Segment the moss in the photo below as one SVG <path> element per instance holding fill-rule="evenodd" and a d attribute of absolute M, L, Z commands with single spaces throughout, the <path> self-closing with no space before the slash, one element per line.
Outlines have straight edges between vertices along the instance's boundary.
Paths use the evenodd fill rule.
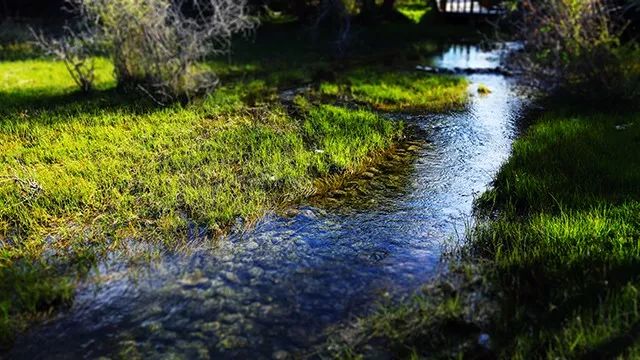
<path fill-rule="evenodd" d="M 491 93 L 492 92 L 490 88 L 484 84 L 479 84 L 477 88 L 477 92 L 482 95 L 487 95 Z"/>
<path fill-rule="evenodd" d="M 402 0 L 396 2 L 396 10 L 403 15 L 408 19 L 417 24 L 422 20 L 425 15 L 434 11 L 425 1 L 411 0 Z"/>

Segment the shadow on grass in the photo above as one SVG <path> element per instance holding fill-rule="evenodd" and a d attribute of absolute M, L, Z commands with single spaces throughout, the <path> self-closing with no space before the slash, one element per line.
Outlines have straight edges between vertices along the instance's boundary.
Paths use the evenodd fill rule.
<path fill-rule="evenodd" d="M 143 96 L 139 93 L 127 92 L 114 88 L 103 90 L 95 90 L 89 93 L 84 93 L 77 91 L 66 93 L 52 93 L 44 91 L 28 91 L 0 92 L 0 103 L 4 104 L 0 112 L 0 126 L 9 122 L 16 124 L 34 122 L 44 124 L 52 124 L 67 119 L 64 115 L 119 113 L 125 113 L 133 115 L 138 115 L 162 108 L 149 98 Z"/>
<path fill-rule="evenodd" d="M 619 333 L 615 336 L 611 337 L 605 341 L 598 344 L 591 348 L 582 356 L 580 358 L 585 360 L 596 359 L 609 359 L 618 358 L 623 355 L 626 349 L 634 345 L 640 337 L 640 321 L 636 321 L 628 330 Z"/>
<path fill-rule="evenodd" d="M 622 108 L 616 111 L 589 108 L 588 104 L 580 109 L 565 105 L 562 111 L 549 112 L 531 127 L 523 138 L 515 143 L 512 157 L 496 177 L 495 189 L 485 194 L 479 202 L 482 215 L 498 212 L 498 217 L 481 229 L 473 244 L 476 253 L 492 262 L 490 272 L 498 292 L 503 294 L 500 306 L 501 319 L 495 324 L 505 349 L 513 349 L 518 356 L 537 354 L 533 357 L 565 357 L 606 358 L 623 354 L 633 345 L 637 345 L 637 337 L 623 334 L 638 334 L 639 308 L 620 295 L 630 286 L 635 287 L 640 279 L 640 246 L 637 241 L 640 236 L 640 160 L 640 118 L 636 112 Z M 627 306 L 636 309 L 628 318 L 618 316 Z"/>

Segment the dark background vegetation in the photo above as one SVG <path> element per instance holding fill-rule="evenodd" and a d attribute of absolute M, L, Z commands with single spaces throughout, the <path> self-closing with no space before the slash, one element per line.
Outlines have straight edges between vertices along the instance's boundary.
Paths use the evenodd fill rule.
<path fill-rule="evenodd" d="M 43 17 L 52 18 L 60 18 L 65 16 L 66 14 L 62 9 L 65 0 L 0 0 L 0 11 L 1 17 L 32 17 L 39 18 Z"/>
<path fill-rule="evenodd" d="M 69 15 L 63 9 L 66 0 L 0 0 L 0 17 L 55 18 L 62 18 Z M 309 16 L 315 15 L 315 8 L 321 5 L 321 1 L 307 0 L 288 1 L 286 0 L 252 0 L 248 3 L 255 9 L 260 9 L 267 5 L 274 10 L 287 12 L 305 18 Z M 376 2 L 373 0 L 362 0 L 359 5 L 366 11 L 376 7 Z M 394 0 L 386 0 L 379 3 L 380 8 L 387 11 L 391 10 L 396 1 Z"/>

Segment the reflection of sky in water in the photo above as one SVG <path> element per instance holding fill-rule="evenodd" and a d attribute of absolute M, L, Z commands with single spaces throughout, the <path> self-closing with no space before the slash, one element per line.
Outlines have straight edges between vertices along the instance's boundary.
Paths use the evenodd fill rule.
<path fill-rule="evenodd" d="M 449 47 L 443 54 L 434 61 L 434 65 L 437 67 L 454 69 L 452 68 L 493 68 L 498 66 L 500 61 L 499 53 L 495 51 L 478 51 L 477 47 L 471 46 L 465 46 L 460 45 Z M 513 46 L 510 43 L 509 46 Z"/>
<path fill-rule="evenodd" d="M 384 169 L 356 196 L 347 196 L 336 204 L 312 203 L 303 206 L 291 217 L 268 216 L 251 231 L 232 235 L 213 250 L 198 250 L 189 255 L 167 255 L 150 265 L 144 265 L 134 271 L 118 264 L 103 267 L 103 276 L 111 279 L 99 285 L 87 284 L 79 293 L 72 309 L 19 341 L 13 355 L 17 358 L 45 357 L 50 358 L 79 357 L 92 358 L 132 350 L 146 357 L 162 357 L 174 352 L 188 357 L 209 356 L 269 358 L 281 348 L 292 353 L 320 342 L 324 328 L 364 311 L 384 293 L 398 294 L 414 289 L 441 268 L 440 256 L 444 242 L 462 232 L 470 218 L 473 198 L 483 191 L 509 153 L 521 104 L 512 93 L 507 79 L 493 75 L 470 76 L 471 82 L 487 84 L 493 93 L 485 97 L 476 96 L 466 111 L 442 115 L 405 117 L 405 121 L 416 124 L 424 130 L 429 146 L 421 150 L 413 165 L 397 169 Z M 496 55 L 478 52 L 474 47 L 453 47 L 436 61 L 438 66 L 495 67 Z"/>

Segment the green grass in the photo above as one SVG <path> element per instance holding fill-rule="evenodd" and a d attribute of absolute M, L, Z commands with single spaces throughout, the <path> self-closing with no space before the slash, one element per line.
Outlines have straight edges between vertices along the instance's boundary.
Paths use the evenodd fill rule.
<path fill-rule="evenodd" d="M 353 71 L 337 82 L 324 82 L 320 84 L 319 92 L 323 95 L 331 97 L 351 100 L 383 111 L 402 112 L 442 112 L 463 108 L 467 101 L 467 94 L 466 90 L 468 83 L 465 79 L 457 77 L 429 75 L 415 71 L 390 72 L 377 68 L 366 68 Z"/>
<path fill-rule="evenodd" d="M 325 357 L 345 359 L 393 358 L 417 359 L 426 357 L 448 359 L 463 348 L 472 348 L 473 344 L 459 344 L 460 336 L 477 333 L 477 328 L 467 322 L 468 306 L 454 293 L 438 288 L 426 295 L 418 294 L 398 304 L 385 304 L 369 317 L 362 318 L 345 329 L 340 329 L 337 336 L 330 337 L 326 346 L 328 350 Z M 426 348 L 431 350 L 428 352 L 422 352 Z"/>
<path fill-rule="evenodd" d="M 413 22 L 417 24 L 422 20 L 425 15 L 433 10 L 428 6 L 426 1 L 416 0 L 406 0 L 402 1 L 397 1 L 396 8 L 397 11 Z"/>
<path fill-rule="evenodd" d="M 81 95 L 61 63 L 39 58 L 0 62 L 0 201 L 0 343 L 6 344 L 33 320 L 45 317 L 59 307 L 72 301 L 76 278 L 85 274 L 103 255 L 126 246 L 131 240 L 151 242 L 168 249 L 183 246 L 192 226 L 204 227 L 211 236 L 222 234 L 239 216 L 249 221 L 259 218 L 266 211 L 284 206 L 314 192 L 321 179 L 357 171 L 379 153 L 386 151 L 402 135 L 402 124 L 388 119 L 371 110 L 378 104 L 362 100 L 362 108 L 328 105 L 315 96 L 297 98 L 292 112 L 279 103 L 277 93 L 281 89 L 302 84 L 330 69 L 337 83 L 344 83 L 342 73 L 332 68 L 332 61 L 320 57 L 306 64 L 307 54 L 302 46 L 289 55 L 291 66 L 287 69 L 284 61 L 272 61 L 270 44 L 265 49 L 242 50 L 232 63 L 214 60 L 208 64 L 222 76 L 225 85 L 209 96 L 188 105 L 175 104 L 162 108 L 138 94 L 126 94 L 116 90 L 110 61 L 96 58 L 96 92 Z M 438 87 L 437 94 L 447 98 L 456 91 L 459 98 L 465 98 L 466 88 L 460 80 L 432 78 L 420 86 L 428 93 L 427 84 Z M 394 92 L 409 94 L 416 90 L 409 80 L 394 83 Z M 375 71 L 375 77 L 391 79 L 381 71 L 396 72 L 395 67 Z M 406 107 L 420 98 L 404 96 L 401 103 Z M 445 109 L 440 106 L 417 104 L 426 111 Z M 356 67 L 361 61 L 355 58 L 345 62 Z"/>
<path fill-rule="evenodd" d="M 512 157 L 499 173 L 494 190 L 487 193 L 480 199 L 479 206 L 485 211 L 499 210 L 498 218 L 480 227 L 473 245 L 478 253 L 492 262 L 492 276 L 503 295 L 501 320 L 495 323 L 506 357 L 521 358 L 539 357 L 552 358 L 574 358 L 584 356 L 609 357 L 619 356 L 633 358 L 627 351 L 637 352 L 638 325 L 640 321 L 639 293 L 640 279 L 640 159 L 640 114 L 634 112 L 618 114 L 597 112 L 588 113 L 570 109 L 548 113 L 529 130 L 524 138 L 515 143 Z"/>

